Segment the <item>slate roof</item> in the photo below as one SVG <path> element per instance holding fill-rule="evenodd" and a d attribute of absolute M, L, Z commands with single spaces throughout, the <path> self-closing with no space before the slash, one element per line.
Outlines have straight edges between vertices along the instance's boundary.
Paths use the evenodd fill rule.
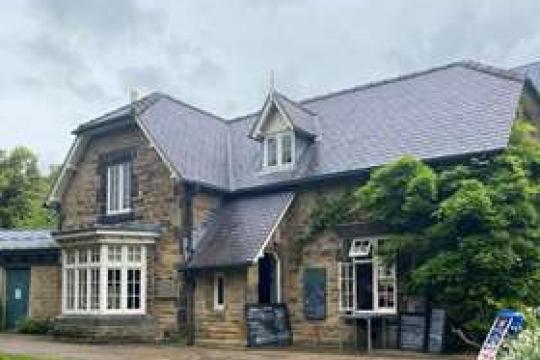
<path fill-rule="evenodd" d="M 531 82 L 540 93 L 540 61 L 538 61 L 511 69 L 525 75 Z"/>
<path fill-rule="evenodd" d="M 525 76 L 515 71 L 504 70 L 471 62 L 459 62 L 387 80 L 369 84 L 301 101 L 294 101 L 276 92 L 276 99 L 293 123 L 295 129 L 307 134 L 317 134 L 314 139 L 297 143 L 301 145 L 297 150 L 298 158 L 292 170 L 269 173 L 263 170 L 261 144 L 248 135 L 261 114 L 256 113 L 231 120 L 227 120 L 184 103 L 167 95 L 156 93 L 81 126 L 76 134 L 134 112 L 136 119 L 164 159 L 183 179 L 220 190 L 227 194 L 225 200 L 215 211 L 212 221 L 198 242 L 193 259 L 188 265 L 195 268 L 242 265 L 254 260 L 274 227 L 292 200 L 293 193 L 279 191 L 279 186 L 296 182 L 342 175 L 379 166 L 407 154 L 428 160 L 501 150 L 506 148 L 525 80 Z M 242 194 L 244 190 L 259 190 L 270 187 L 274 189 L 272 193 Z"/>
<path fill-rule="evenodd" d="M 294 196 L 293 192 L 279 192 L 270 194 L 243 196 L 225 200 L 215 213 L 213 223 L 200 240 L 192 259 L 186 267 L 191 268 L 203 268 L 221 266 L 236 266 L 251 263 L 256 257 L 263 246 L 265 241 L 271 234 L 272 229 L 276 226 L 292 201 Z"/>
<path fill-rule="evenodd" d="M 229 164 L 228 149 L 229 131 L 225 121 L 212 114 L 197 109 L 168 96 L 159 94 L 159 99 L 155 104 L 139 115 L 138 119 L 147 130 L 154 143 L 158 146 L 164 155 L 184 179 L 190 180 L 226 190 L 229 186 Z"/>
<path fill-rule="evenodd" d="M 297 102 L 278 94 L 278 99 L 286 107 L 300 128 L 318 133 L 319 137 L 304 150 L 293 170 L 288 172 L 270 173 L 261 170 L 261 144 L 248 136 L 259 114 L 254 114 L 228 121 L 162 94 L 155 93 L 137 102 L 139 122 L 146 127 L 154 143 L 182 178 L 228 192 L 347 173 L 379 166 L 407 153 L 425 160 L 498 150 L 506 147 L 525 78 L 516 72 L 496 68 L 472 62 L 459 62 L 440 67 Z M 121 108 L 92 122 L 103 122 L 118 113 L 125 114 L 128 110 Z M 312 125 L 316 116 L 316 130 Z"/>
<path fill-rule="evenodd" d="M 0 252 L 12 250 L 24 250 L 47 249 L 57 249 L 58 247 L 51 234 L 51 230 L 14 230 L 0 229 Z"/>
<path fill-rule="evenodd" d="M 276 101 L 279 103 L 289 119 L 292 123 L 293 129 L 309 136 L 314 136 L 318 135 L 317 124 L 317 114 L 302 106 L 302 105 L 291 100 L 282 94 L 274 92 Z"/>

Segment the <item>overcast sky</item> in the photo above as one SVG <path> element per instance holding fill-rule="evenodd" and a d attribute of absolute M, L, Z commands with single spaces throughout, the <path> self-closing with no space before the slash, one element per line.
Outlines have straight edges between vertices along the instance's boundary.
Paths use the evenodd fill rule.
<path fill-rule="evenodd" d="M 307 0 L 169 1 L 93 0 L 13 0 L 3 2 L 0 19 L 0 149 L 26 144 L 39 154 L 42 169 L 53 163 L 61 163 L 72 139 L 70 133 L 76 126 L 126 102 L 130 88 L 139 88 L 142 93 L 160 91 L 225 117 L 231 117 L 260 108 L 268 88 L 270 71 L 274 69 L 277 88 L 295 100 L 461 59 L 472 59 L 508 68 L 540 59 L 540 1 L 536 0 L 436 0 L 403 0 L 311 1 Z"/>

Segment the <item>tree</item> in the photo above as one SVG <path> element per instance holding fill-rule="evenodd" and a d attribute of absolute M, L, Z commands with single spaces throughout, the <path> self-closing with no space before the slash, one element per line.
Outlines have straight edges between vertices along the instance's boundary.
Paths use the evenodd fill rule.
<path fill-rule="evenodd" d="M 400 268 L 403 283 L 410 292 L 426 296 L 428 300 L 446 309 L 456 332 L 465 333 L 477 341 L 484 335 L 497 309 L 503 306 L 538 306 L 540 290 L 540 146 L 536 137 L 536 129 L 523 118 L 515 123 L 509 147 L 498 155 L 478 157 L 460 165 L 430 166 L 409 156 L 375 170 L 368 182 L 354 193 L 357 207 L 366 212 L 371 221 L 387 224 L 392 234 L 380 253 L 389 262 L 399 254 Z"/>
<path fill-rule="evenodd" d="M 0 150 L 0 228 L 50 228 L 54 226 L 55 220 L 53 212 L 43 206 L 46 195 L 51 185 L 52 179 L 54 172 L 49 176 L 42 176 L 37 165 L 37 157 L 28 148 L 22 147 L 17 147 L 10 151 L 6 151 Z"/>

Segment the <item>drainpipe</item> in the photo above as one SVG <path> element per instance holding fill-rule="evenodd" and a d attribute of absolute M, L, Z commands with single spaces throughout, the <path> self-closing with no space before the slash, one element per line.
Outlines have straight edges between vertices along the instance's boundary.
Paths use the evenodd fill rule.
<path fill-rule="evenodd" d="M 193 211 L 192 200 L 197 190 L 195 186 L 185 181 L 183 190 L 182 233 L 183 244 L 179 246 L 183 246 L 184 256 L 184 264 L 191 260 L 193 253 Z M 186 270 L 184 273 L 186 298 L 186 339 L 187 345 L 191 346 L 194 345 L 195 336 L 194 311 L 194 302 L 195 280 L 194 272 L 191 270 Z"/>

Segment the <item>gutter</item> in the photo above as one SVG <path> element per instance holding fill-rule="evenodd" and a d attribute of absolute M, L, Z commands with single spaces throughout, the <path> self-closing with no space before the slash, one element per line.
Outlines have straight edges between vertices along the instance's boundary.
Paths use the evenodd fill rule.
<path fill-rule="evenodd" d="M 180 240 L 179 249 L 181 253 L 184 252 L 184 264 L 188 263 L 191 259 L 194 251 L 193 246 L 193 198 L 198 190 L 198 185 L 187 182 L 184 182 L 183 187 L 183 195 L 181 203 L 182 209 L 182 236 Z M 193 271 L 188 270 L 182 273 L 184 274 L 186 298 L 186 314 L 185 318 L 186 338 L 186 342 L 188 346 L 193 346 L 195 342 L 195 314 L 194 310 L 195 292 L 195 275 Z"/>

